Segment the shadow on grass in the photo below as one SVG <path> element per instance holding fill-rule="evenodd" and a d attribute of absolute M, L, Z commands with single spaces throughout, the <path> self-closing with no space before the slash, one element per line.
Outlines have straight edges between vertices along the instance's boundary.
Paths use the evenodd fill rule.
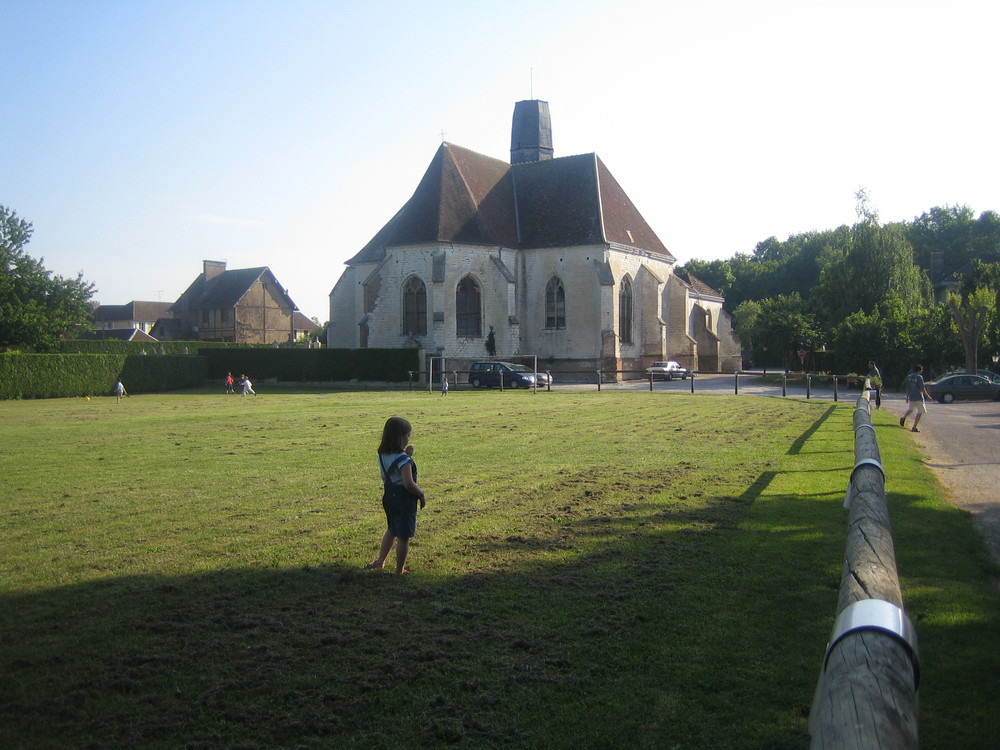
<path fill-rule="evenodd" d="M 745 638 L 777 627 L 771 607 L 745 607 L 738 582 L 747 576 L 756 597 L 767 596 L 768 583 L 754 578 L 755 551 L 733 543 L 732 530 L 774 477 L 768 471 L 736 498 L 713 498 L 699 508 L 623 505 L 624 518 L 570 519 L 566 558 L 529 557 L 507 570 L 489 541 L 476 542 L 474 552 L 496 563 L 490 571 L 448 577 L 416 573 L 407 577 L 330 566 L 292 569 L 241 569 L 175 578 L 133 577 L 4 596 L 0 745 L 7 747 L 614 747 L 800 747 L 813 681 L 814 647 L 774 662 L 788 644 Z M 818 605 L 797 616 L 809 631 L 826 626 L 827 607 Z M 610 541 L 591 554 L 573 555 L 572 546 L 593 533 Z M 800 570 L 798 584 L 804 598 L 815 588 L 814 577 Z M 499 544 L 521 548 L 538 540 L 509 538 Z M 790 535 L 774 533 L 770 546 Z M 560 543 L 538 555 L 561 552 Z M 790 679 L 772 671 L 799 673 Z"/>
<path fill-rule="evenodd" d="M 799 454 L 804 446 L 821 428 L 826 422 L 838 409 L 837 405 L 832 405 L 826 409 L 820 417 L 815 420 L 813 424 L 798 437 L 792 444 L 787 451 L 788 455 L 795 455 Z"/>

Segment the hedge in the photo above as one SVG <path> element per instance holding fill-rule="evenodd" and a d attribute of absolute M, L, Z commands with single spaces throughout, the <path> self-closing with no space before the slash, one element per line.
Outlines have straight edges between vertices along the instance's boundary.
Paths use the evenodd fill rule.
<path fill-rule="evenodd" d="M 143 347 L 152 352 L 155 345 L 113 341 L 67 342 L 67 349 L 78 343 L 103 345 L 110 349 L 130 349 L 133 353 L 123 351 L 98 354 L 0 354 L 0 399 L 41 398 L 108 394 L 120 375 L 129 393 L 160 392 L 204 386 L 210 380 L 221 382 L 227 372 L 248 374 L 253 381 L 272 380 L 294 382 L 373 381 L 403 382 L 409 379 L 408 370 L 420 370 L 418 349 L 297 349 L 204 344 L 193 342 L 164 342 L 168 344 L 185 344 L 190 354 L 142 354 Z"/>
<path fill-rule="evenodd" d="M 407 382 L 410 370 L 420 370 L 418 349 L 324 349 L 201 349 L 198 354 L 207 359 L 209 379 L 221 381 L 229 371 L 236 377 L 244 373 L 253 381 L 273 380 L 291 382 L 374 381 Z"/>
<path fill-rule="evenodd" d="M 129 393 L 156 392 L 184 389 L 203 385 L 207 378 L 207 362 L 203 357 L 187 356 L 151 356 L 116 354 L 0 354 L 0 399 L 71 397 L 110 394 L 117 378 L 121 377 Z"/>

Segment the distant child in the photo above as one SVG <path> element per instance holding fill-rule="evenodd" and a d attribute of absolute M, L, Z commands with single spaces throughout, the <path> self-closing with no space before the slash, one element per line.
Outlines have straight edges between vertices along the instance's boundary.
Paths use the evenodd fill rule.
<path fill-rule="evenodd" d="M 234 379 L 231 372 L 227 372 L 225 380 L 226 394 L 234 394 Z"/>
<path fill-rule="evenodd" d="M 252 383 L 248 377 L 245 374 L 241 375 L 240 383 L 242 387 L 242 396 L 246 397 L 245 396 L 249 394 L 256 395 L 256 394 L 252 387 Z"/>
<path fill-rule="evenodd" d="M 448 395 L 449 389 L 449 383 L 447 377 L 442 377 L 442 390 L 441 388 L 442 397 Z"/>
<path fill-rule="evenodd" d="M 396 573 L 401 574 L 409 573 L 405 566 L 410 540 L 415 534 L 417 503 L 422 510 L 426 503 L 425 492 L 416 484 L 417 468 L 412 458 L 413 447 L 409 445 L 411 425 L 405 418 L 391 417 L 384 425 L 381 442 L 378 448 L 378 458 L 384 489 L 382 502 L 387 521 L 387 529 L 383 537 L 378 558 L 366 565 L 366 569 L 382 569 L 395 542 L 396 546 Z"/>
<path fill-rule="evenodd" d="M 113 390 L 116 397 L 116 403 L 120 403 L 122 397 L 129 395 L 126 390 L 120 378 L 117 380 Z"/>

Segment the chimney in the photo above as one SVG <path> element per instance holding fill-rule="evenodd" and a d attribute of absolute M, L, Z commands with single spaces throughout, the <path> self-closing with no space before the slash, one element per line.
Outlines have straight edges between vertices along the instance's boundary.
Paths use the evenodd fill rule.
<path fill-rule="evenodd" d="M 203 260 L 203 275 L 206 282 L 222 273 L 226 270 L 227 263 L 224 261 L 215 261 Z"/>
<path fill-rule="evenodd" d="M 553 159 L 553 155 L 551 122 L 548 103 L 539 99 L 516 102 L 513 117 L 511 143 L 511 164 L 534 162 Z"/>

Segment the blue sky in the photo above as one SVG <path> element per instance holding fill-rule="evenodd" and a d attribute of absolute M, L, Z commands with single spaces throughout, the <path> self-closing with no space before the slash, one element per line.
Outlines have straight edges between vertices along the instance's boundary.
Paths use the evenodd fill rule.
<path fill-rule="evenodd" d="M 996 44 L 1000 5 L 992 0 L 793 0 L 623 0 L 387 1 L 0 0 L 0 63 L 4 86 L 0 107 L 0 201 L 35 226 L 27 251 L 54 272 L 95 282 L 101 303 L 176 299 L 201 270 L 202 259 L 225 260 L 231 269 L 268 265 L 306 315 L 326 321 L 329 293 L 350 257 L 407 201 L 443 139 L 506 161 L 509 157 L 510 119 L 515 101 L 536 97 L 550 102 L 556 156 L 597 152 L 678 260 L 728 258 L 767 239 L 854 222 L 855 192 L 864 186 L 883 220 L 910 220 L 936 205 L 967 205 L 977 212 L 1000 209 Z"/>

